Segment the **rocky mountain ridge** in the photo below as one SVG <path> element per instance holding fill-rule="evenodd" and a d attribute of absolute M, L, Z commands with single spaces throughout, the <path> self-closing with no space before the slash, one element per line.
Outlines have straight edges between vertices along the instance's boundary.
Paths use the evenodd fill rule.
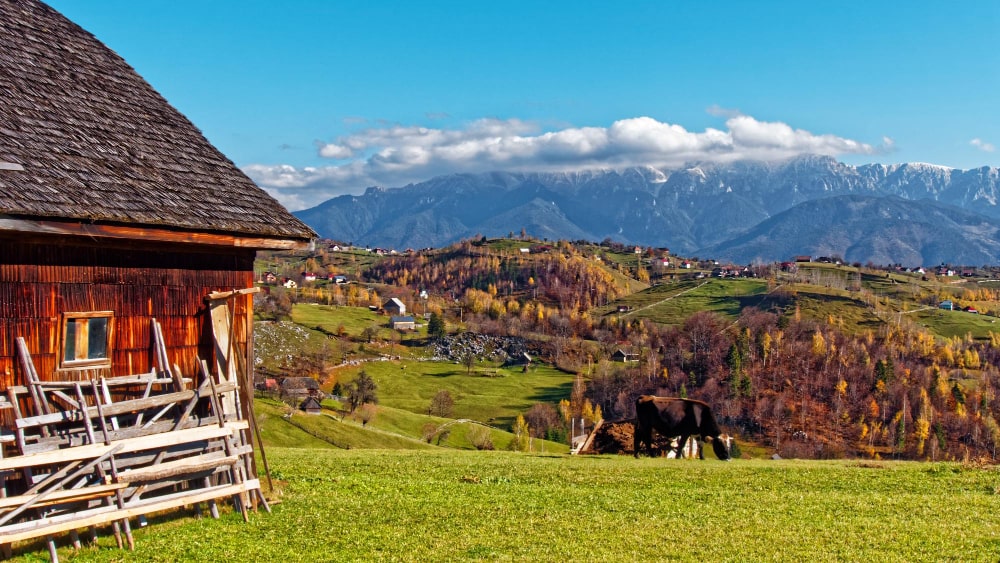
<path fill-rule="evenodd" d="M 901 262 L 918 260 L 925 264 L 959 260 L 947 247 L 933 251 L 934 244 L 916 243 L 912 236 L 927 237 L 928 228 L 944 240 L 960 240 L 972 229 L 985 243 L 969 256 L 1000 263 L 995 225 L 1000 225 L 1000 170 L 988 167 L 964 170 L 920 163 L 849 165 L 825 156 L 804 156 L 782 162 L 741 161 L 725 164 L 703 163 L 670 170 L 651 167 L 555 173 L 514 173 L 454 174 L 399 188 L 369 188 L 363 195 L 338 197 L 295 214 L 325 237 L 393 248 L 440 246 L 477 235 L 496 237 L 525 230 L 534 237 L 556 239 L 613 240 L 651 246 L 665 246 L 680 254 L 705 254 L 738 261 L 786 259 L 792 247 L 795 254 L 812 254 L 824 249 L 852 260 Z M 919 235 L 901 226 L 878 233 L 879 240 L 864 246 L 874 231 L 859 227 L 874 222 L 885 209 L 875 205 L 839 204 L 836 223 L 812 214 L 831 212 L 823 205 L 804 206 L 795 213 L 784 214 L 802 204 L 843 196 L 900 200 L 888 207 L 908 202 L 905 222 L 941 213 L 942 205 L 981 217 L 982 226 L 973 228 L 974 218 L 934 223 Z M 753 252 L 747 250 L 748 235 L 769 221 L 771 246 L 758 236 Z M 817 224 L 827 225 L 824 234 L 810 227 Z"/>

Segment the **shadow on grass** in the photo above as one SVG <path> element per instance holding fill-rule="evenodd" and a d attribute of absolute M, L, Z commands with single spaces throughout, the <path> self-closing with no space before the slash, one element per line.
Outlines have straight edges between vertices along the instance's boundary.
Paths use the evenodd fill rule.
<path fill-rule="evenodd" d="M 560 400 L 569 398 L 572 391 L 573 383 L 570 381 L 561 384 L 541 389 L 534 394 L 527 397 L 528 399 L 540 402 L 544 402 L 557 404 Z"/>

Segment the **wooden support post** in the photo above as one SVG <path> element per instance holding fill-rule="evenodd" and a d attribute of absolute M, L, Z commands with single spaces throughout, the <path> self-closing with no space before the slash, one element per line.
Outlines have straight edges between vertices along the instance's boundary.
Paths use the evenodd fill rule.
<path fill-rule="evenodd" d="M 27 378 L 28 390 L 32 398 L 36 410 L 38 414 L 49 414 L 51 411 L 44 394 L 38 386 L 39 379 L 29 351 L 23 337 L 17 337 L 16 341 L 18 351 L 25 374 Z M 42 430 L 43 436 L 49 437 L 49 433 L 47 428 L 43 426 Z"/>
<path fill-rule="evenodd" d="M 154 350 L 160 374 L 165 374 L 172 377 L 174 383 L 175 391 L 182 391 L 186 388 L 183 379 L 176 374 L 171 370 L 161 326 L 156 319 L 151 319 L 151 325 L 154 342 Z"/>
<path fill-rule="evenodd" d="M 214 379 L 208 370 L 207 362 L 202 360 L 201 364 L 202 366 L 203 376 L 207 378 L 212 390 L 211 400 L 212 408 L 216 411 L 219 418 L 220 427 L 224 427 L 225 423 L 220 414 L 220 401 L 216 389 Z M 245 522 L 249 520 L 248 511 L 247 496 L 245 491 L 242 491 L 233 497 L 234 503 L 241 512 Z M 230 476 L 230 484 L 243 484 L 242 475 L 238 469 L 231 467 L 229 472 Z M 233 455 L 231 437 L 231 435 L 223 437 L 225 449 L 227 455 Z"/>
<path fill-rule="evenodd" d="M 101 401 L 101 396 L 96 381 L 91 380 L 92 391 L 100 425 L 103 435 L 105 445 L 110 445 L 111 443 Z M 134 540 L 128 519 L 123 519 L 123 524 L 129 548 L 129 550 L 134 550 Z M 119 480 L 116 461 L 113 455 L 109 459 L 110 471 L 113 482 L 118 484 Z M 122 491 L 119 489 L 115 491 L 116 502 L 119 509 L 124 508 L 124 500 Z"/>
<path fill-rule="evenodd" d="M 86 432 L 91 444 L 96 444 L 95 436 L 90 418 L 87 412 L 87 403 L 82 390 L 82 384 L 78 383 L 75 387 Z M 112 524 L 112 525 L 117 544 L 119 548 L 123 548 L 123 543 L 121 535 L 121 525 L 117 519 Z M 107 482 L 107 477 L 102 463 L 97 463 L 96 470 L 102 482 Z M 127 519 L 124 522 L 124 529 L 127 537 L 130 544 L 132 544 L 130 528 Z M 104 497 L 105 502 L 110 506 L 112 502 L 109 497 Z M 110 445 L 105 429 L 105 445 Z M 96 387 L 94 387 L 95 395 L 95 401 L 100 402 L 96 393 Z M 108 458 L 113 459 L 113 455 L 107 455 Z M 119 509 L 124 507 L 119 504 Z M 98 413 L 100 408 L 98 403 Z M 103 425 L 103 417 L 101 419 Z M 120 499 L 120 491 L 118 493 Z"/>

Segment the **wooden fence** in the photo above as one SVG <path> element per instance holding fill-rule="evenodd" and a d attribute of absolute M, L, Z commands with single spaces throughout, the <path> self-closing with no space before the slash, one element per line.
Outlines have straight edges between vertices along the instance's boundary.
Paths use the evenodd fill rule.
<path fill-rule="evenodd" d="M 0 396 L 0 413 L 14 422 L 0 434 L 0 548 L 9 557 L 12 543 L 44 536 L 53 562 L 57 560 L 55 536 L 66 533 L 78 547 L 80 530 L 86 530 L 93 540 L 101 528 L 110 528 L 120 547 L 134 547 L 130 519 L 183 506 L 207 503 L 212 516 L 218 517 L 217 500 L 229 499 L 244 518 L 260 504 L 269 510 L 256 475 L 251 437 L 252 407 L 245 377 L 227 377 L 225 368 L 213 370 L 202 360 L 198 374 L 182 374 L 176 366 L 169 367 L 161 330 L 154 319 L 152 331 L 158 366 L 148 373 L 114 377 L 80 373 L 79 380 L 41 381 L 23 339 L 17 339 L 18 357 L 28 384 L 8 387 L 6 397 Z"/>

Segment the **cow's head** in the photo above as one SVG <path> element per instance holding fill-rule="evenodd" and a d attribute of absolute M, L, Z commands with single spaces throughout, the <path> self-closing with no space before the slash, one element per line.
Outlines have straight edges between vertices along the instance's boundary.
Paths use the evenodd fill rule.
<path fill-rule="evenodd" d="M 708 437 L 707 440 L 711 442 L 714 452 L 718 459 L 725 461 L 729 461 L 731 458 L 730 449 L 730 445 L 732 438 L 726 434 L 723 434 L 716 437 Z"/>

